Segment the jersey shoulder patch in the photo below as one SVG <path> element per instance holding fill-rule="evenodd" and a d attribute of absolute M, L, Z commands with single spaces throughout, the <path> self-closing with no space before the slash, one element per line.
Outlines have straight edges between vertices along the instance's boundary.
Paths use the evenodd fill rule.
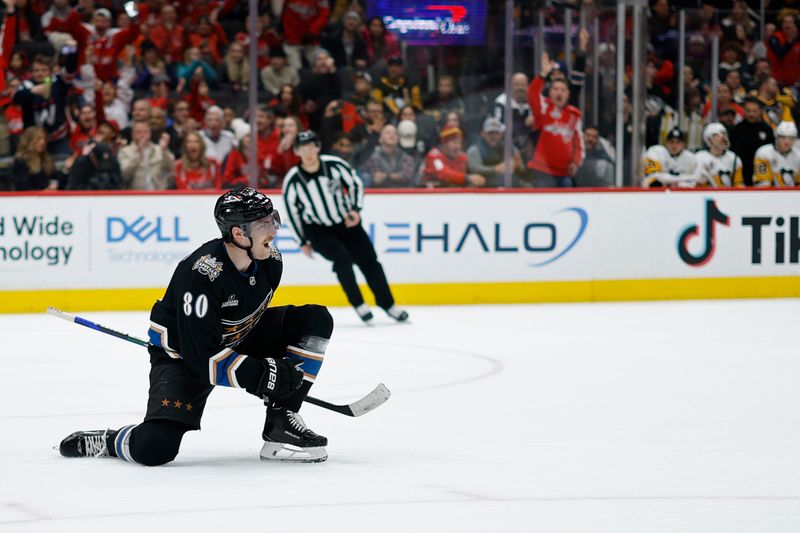
<path fill-rule="evenodd" d="M 193 271 L 197 271 L 202 275 L 208 276 L 210 281 L 214 281 L 219 276 L 223 269 L 223 265 L 221 261 L 218 261 L 216 257 L 209 254 L 205 254 L 196 260 L 192 268 Z"/>

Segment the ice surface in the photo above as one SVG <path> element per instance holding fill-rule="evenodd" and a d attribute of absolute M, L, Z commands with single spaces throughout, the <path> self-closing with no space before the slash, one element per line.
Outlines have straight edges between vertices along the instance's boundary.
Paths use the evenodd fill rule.
<path fill-rule="evenodd" d="M 308 426 L 330 438 L 328 462 L 289 466 L 258 461 L 264 407 L 243 391 L 218 388 L 210 396 L 201 431 L 187 434 L 178 459 L 166 467 L 149 468 L 112 459 L 63 459 L 51 448 L 72 430 L 115 427 L 140 421 L 145 405 L 149 364 L 143 348 L 42 315 L 0 315 L 0 371 L 0 531 L 197 532 L 201 531 L 428 532 L 793 532 L 800 531 L 800 359 L 797 330 L 800 300 L 774 300 L 518 306 L 411 307 L 412 324 L 400 325 L 380 314 L 376 328 L 364 327 L 350 309 L 333 309 L 337 327 L 313 395 L 339 403 L 356 399 L 382 381 L 392 390 L 392 398 L 375 412 L 353 419 L 308 405 L 302 410 Z M 89 313 L 85 316 L 109 327 L 144 337 L 147 313 Z"/>

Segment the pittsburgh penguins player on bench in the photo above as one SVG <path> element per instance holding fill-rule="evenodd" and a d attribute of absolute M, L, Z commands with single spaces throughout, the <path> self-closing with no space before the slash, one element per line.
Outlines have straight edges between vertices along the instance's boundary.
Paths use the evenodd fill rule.
<path fill-rule="evenodd" d="M 226 192 L 216 202 L 214 215 L 223 237 L 205 243 L 178 264 L 162 300 L 157 301 L 152 309 L 149 333 L 151 366 L 149 397 L 144 422 L 114 430 L 77 431 L 60 443 L 60 453 L 66 457 L 114 457 L 151 466 L 166 464 L 176 458 L 184 432 L 198 430 L 208 395 L 216 385 L 246 389 L 267 404 L 261 458 L 268 461 L 319 462 L 327 459 L 327 439 L 311 431 L 297 413 L 319 371 L 334 325 L 327 308 L 317 305 L 268 307 L 281 278 L 282 270 L 281 254 L 271 246 L 281 219 L 268 197 L 250 187 Z"/>

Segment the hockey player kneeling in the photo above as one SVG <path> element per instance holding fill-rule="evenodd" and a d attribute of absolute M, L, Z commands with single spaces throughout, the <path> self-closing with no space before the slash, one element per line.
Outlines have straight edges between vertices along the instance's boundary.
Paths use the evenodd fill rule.
<path fill-rule="evenodd" d="M 185 431 L 198 430 L 209 392 L 217 385 L 244 389 L 263 400 L 267 407 L 261 458 L 269 461 L 320 462 L 326 459 L 327 439 L 308 429 L 298 412 L 321 366 L 333 326 L 332 318 L 325 307 L 315 305 L 268 307 L 281 278 L 282 270 L 281 254 L 271 246 L 281 222 L 269 198 L 251 187 L 227 192 L 216 201 L 214 214 L 223 237 L 205 243 L 177 265 L 163 299 L 156 302 L 151 311 L 149 335 L 151 363 L 149 397 L 144 422 L 114 430 L 80 431 L 67 436 L 60 444 L 60 453 L 67 457 L 114 457 L 151 466 L 168 463 L 176 457 Z"/>

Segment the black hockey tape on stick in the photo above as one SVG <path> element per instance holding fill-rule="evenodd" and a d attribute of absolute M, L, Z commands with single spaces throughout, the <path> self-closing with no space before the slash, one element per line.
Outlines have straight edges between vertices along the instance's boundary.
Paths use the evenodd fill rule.
<path fill-rule="evenodd" d="M 391 394 L 389 389 L 381 382 L 372 391 L 362 398 L 352 403 L 343 405 L 333 404 L 307 395 L 304 401 L 320 407 L 352 417 L 362 416 L 378 407 L 387 401 Z M 82 317 L 65 312 L 53 307 L 47 307 L 46 314 L 83 326 L 144 347 L 151 346 L 148 341 L 108 328 Z"/>

